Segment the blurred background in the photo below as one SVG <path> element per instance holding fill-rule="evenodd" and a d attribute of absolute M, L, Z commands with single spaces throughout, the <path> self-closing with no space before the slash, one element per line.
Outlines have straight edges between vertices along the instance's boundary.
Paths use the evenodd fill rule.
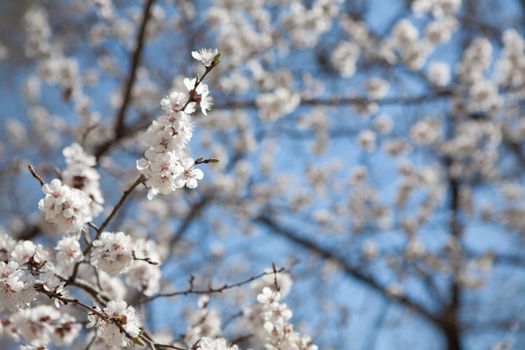
<path fill-rule="evenodd" d="M 517 0 L 201 0 L 74 0 L 0 1 L 0 229 L 18 239 L 30 239 L 52 247 L 60 235 L 44 223 L 36 205 L 43 194 L 26 169 L 29 162 L 49 181 L 64 164 L 62 149 L 76 141 L 97 158 L 107 213 L 136 176 L 136 162 L 145 152 L 139 136 L 161 112 L 159 101 L 172 89 L 184 91 L 183 78 L 202 74 L 202 68 L 191 56 L 191 51 L 206 47 L 220 49 L 222 62 L 205 78 L 215 102 L 211 112 L 193 117 L 195 133 L 189 147 L 194 157 L 217 157 L 221 163 L 202 166 L 205 176 L 196 190 L 183 190 L 148 202 L 145 189 L 135 192 L 108 229 L 154 239 L 163 250 L 162 285 L 183 289 L 192 275 L 198 284 L 233 282 L 259 273 L 275 264 L 288 270 L 294 283 L 284 301 L 292 308 L 294 327 L 311 336 L 320 349 L 449 349 L 525 349 L 525 275 L 524 138 L 525 59 L 523 38 L 525 2 Z M 144 307 L 145 323 L 153 330 L 182 334 L 189 324 L 188 310 L 196 307 L 196 296 L 156 301 Z M 221 319 L 224 335 L 231 337 L 243 331 L 242 310 L 256 298 L 247 286 L 210 298 Z M 250 348 L 249 338 L 239 345 Z"/>

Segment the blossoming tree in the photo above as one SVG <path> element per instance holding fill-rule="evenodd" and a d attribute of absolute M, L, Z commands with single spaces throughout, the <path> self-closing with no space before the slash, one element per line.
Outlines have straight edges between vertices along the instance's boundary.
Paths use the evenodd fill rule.
<path fill-rule="evenodd" d="M 522 36 L 525 3 L 515 0 L 462 0 L 362 1 L 324 0 L 301 1 L 181 0 L 49 0 L 38 3 L 22 0 L 0 4 L 8 35 L 0 34 L 0 67 L 6 83 L 2 87 L 0 198 L 0 347 L 100 349 L 133 348 L 207 350 L 250 349 L 287 350 L 344 349 L 518 349 L 525 346 L 522 309 L 525 281 L 523 265 L 525 134 L 522 106 L 525 92 L 525 42 Z"/>

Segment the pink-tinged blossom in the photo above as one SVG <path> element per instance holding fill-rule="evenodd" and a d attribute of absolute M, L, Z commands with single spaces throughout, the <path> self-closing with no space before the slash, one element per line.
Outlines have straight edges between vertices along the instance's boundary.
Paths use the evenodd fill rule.
<path fill-rule="evenodd" d="M 191 189 L 197 188 L 198 184 L 198 180 L 203 180 L 204 174 L 202 170 L 194 167 L 195 161 L 191 158 L 185 158 L 179 161 L 184 170 L 176 181 L 177 187 L 181 188 L 185 186 Z"/>
<path fill-rule="evenodd" d="M 131 343 L 131 339 L 127 336 L 133 337 L 137 337 L 140 333 L 141 324 L 136 314 L 135 309 L 131 306 L 127 306 L 126 302 L 122 301 L 114 301 L 112 299 L 102 311 L 109 317 L 109 320 L 104 320 L 96 319 L 97 316 L 93 314 L 90 315 L 91 322 L 98 325 L 97 334 L 107 345 L 114 347 L 121 347 L 126 346 Z"/>
<path fill-rule="evenodd" d="M 38 264 L 42 264 L 44 262 L 48 259 L 48 255 L 41 244 L 36 245 L 31 241 L 19 241 L 16 245 L 11 253 L 11 258 L 20 265 L 22 265 L 32 261 Z"/>
<path fill-rule="evenodd" d="M 194 77 L 193 79 L 185 78 L 184 80 L 184 84 L 188 91 L 192 101 L 196 103 L 200 107 L 201 111 L 204 115 L 207 115 L 207 111 L 210 110 L 213 104 L 213 99 L 211 95 L 209 95 L 209 90 L 207 85 L 202 83 L 195 87 L 196 83 L 196 79 Z"/>
<path fill-rule="evenodd" d="M 60 240 L 57 244 L 55 249 L 58 251 L 57 256 L 57 262 L 61 264 L 69 265 L 78 262 L 82 261 L 84 256 L 80 246 L 79 236 L 66 236 Z"/>
<path fill-rule="evenodd" d="M 64 233 L 77 232 L 81 231 L 88 222 L 92 220 L 89 204 L 90 200 L 86 193 L 80 190 L 72 188 L 64 184 L 58 179 L 54 179 L 48 184 L 44 184 L 42 188 L 45 196 L 39 203 L 39 208 L 44 214 L 45 220 L 56 225 L 59 231 Z"/>
<path fill-rule="evenodd" d="M 169 95 L 161 99 L 161 108 L 169 115 L 178 113 L 182 111 L 188 99 L 187 95 L 181 92 L 177 91 L 172 91 Z M 184 113 L 191 114 L 195 111 L 195 102 L 189 102 L 184 109 Z"/>
<path fill-rule="evenodd" d="M 121 273 L 127 272 L 131 266 L 133 261 L 132 250 L 132 244 L 131 237 L 121 232 L 114 233 L 110 232 L 102 232 L 99 238 L 92 243 L 94 247 L 91 254 L 91 262 L 94 266 L 99 268 L 107 273 L 111 276 L 115 276 Z"/>
<path fill-rule="evenodd" d="M 148 199 L 152 199 L 159 194 L 169 194 L 181 188 L 185 187 L 193 189 L 197 187 L 198 183 L 204 176 L 202 170 L 195 168 L 195 163 L 193 159 L 187 156 L 186 147 L 193 135 L 193 124 L 190 116 L 198 105 L 204 115 L 212 107 L 212 99 L 209 93 L 208 86 L 194 79 L 185 78 L 183 82 L 188 91 L 187 95 L 181 92 L 173 91 L 161 100 L 161 106 L 166 114 L 153 121 L 142 137 L 143 142 L 147 148 L 143 158 L 139 159 L 136 164 L 137 170 L 145 177 L 145 184 L 148 189 Z M 217 52 L 205 50 L 195 54 L 205 65 L 211 52 Z M 140 273 L 146 273 L 144 267 Z"/>
<path fill-rule="evenodd" d="M 178 155 L 174 152 L 157 153 L 152 150 L 147 150 L 144 158 L 140 159 L 137 163 L 137 170 L 146 177 L 146 185 L 149 189 L 148 195 L 148 199 L 152 199 L 158 194 L 169 194 L 175 191 L 178 187 L 176 182 L 178 178 L 184 170 L 179 161 Z"/>
<path fill-rule="evenodd" d="M 40 341 L 47 344 L 50 340 L 51 330 L 51 323 L 60 317 L 59 311 L 52 307 L 46 305 L 42 305 L 29 309 L 25 309 L 14 314 L 10 317 L 11 327 L 12 329 L 16 329 L 16 333 L 23 337 L 26 340 L 30 342 L 35 341 Z"/>

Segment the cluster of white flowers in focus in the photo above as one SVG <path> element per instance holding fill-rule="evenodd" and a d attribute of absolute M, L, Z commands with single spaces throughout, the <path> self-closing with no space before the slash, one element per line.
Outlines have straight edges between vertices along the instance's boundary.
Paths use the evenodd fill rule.
<path fill-rule="evenodd" d="M 65 158 L 67 166 L 62 173 L 62 179 L 54 179 L 48 184 L 44 184 L 42 187 L 45 197 L 39 201 L 39 209 L 45 214 L 45 220 L 56 225 L 59 231 L 66 233 L 79 232 L 84 229 L 85 225 L 89 222 L 103 210 L 103 206 L 104 200 L 99 185 L 100 176 L 94 167 L 96 163 L 95 157 L 86 153 L 79 144 L 74 143 L 63 149 L 63 154 Z"/>
<path fill-rule="evenodd" d="M 139 336 L 141 324 L 137 316 L 135 309 L 131 306 L 127 306 L 126 301 L 115 301 L 111 300 L 103 310 L 103 313 L 108 317 L 103 320 L 92 312 L 89 316 L 90 322 L 88 326 L 90 327 L 97 326 L 97 336 L 101 339 L 108 345 L 114 347 L 120 347 L 127 346 L 130 342 L 130 337 L 134 338 Z"/>
<path fill-rule="evenodd" d="M 143 137 L 143 141 L 147 148 L 144 158 L 137 161 L 137 169 L 146 179 L 145 183 L 148 188 L 148 199 L 152 199 L 159 193 L 168 194 L 185 186 L 192 189 L 197 187 L 198 183 L 204 176 L 202 170 L 196 168 L 194 159 L 186 155 L 186 147 L 193 134 L 191 115 L 195 113 L 197 106 L 205 116 L 211 107 L 213 101 L 209 93 L 208 86 L 197 79 L 184 78 L 184 84 L 188 90 L 187 94 L 177 91 L 173 91 L 167 96 L 161 100 L 161 106 L 165 114 L 151 123 Z M 198 52 L 192 52 L 192 56 L 203 64 L 210 71 L 218 62 L 219 55 L 217 50 L 204 49 Z"/>
<path fill-rule="evenodd" d="M 63 184 L 61 180 L 57 179 L 53 179 L 49 184 L 44 184 L 42 187 L 45 197 L 39 201 L 39 209 L 45 214 L 45 220 L 56 225 L 59 230 L 64 233 L 77 232 L 81 231 L 88 222 L 92 220 L 90 205 L 91 201 L 86 193 L 78 189 L 72 188 L 67 185 Z"/>
<path fill-rule="evenodd" d="M 133 240 L 132 237 L 122 232 L 102 232 L 99 238 L 93 241 L 93 249 L 91 253 L 91 264 L 107 274 L 110 278 L 126 272 L 126 281 L 128 285 L 136 288 L 146 295 L 151 296 L 159 291 L 161 274 L 160 269 L 160 256 L 158 252 L 158 248 L 154 241 L 142 239 Z M 65 258 L 72 260 L 74 255 L 79 260 L 81 252 L 75 252 L 76 244 L 73 241 L 67 252 L 70 256 Z M 65 237 L 59 244 L 66 239 Z M 59 255 L 64 253 L 60 251 Z"/>
<path fill-rule="evenodd" d="M 194 51 L 191 53 L 193 58 L 201 62 L 204 66 L 208 68 L 211 67 L 215 58 L 219 53 L 217 49 L 202 49 L 199 51 Z"/>
<path fill-rule="evenodd" d="M 70 273 L 75 263 L 81 262 L 84 257 L 79 241 L 80 235 L 72 235 L 63 237 L 57 244 L 55 248 L 57 251 L 57 271 L 63 272 Z"/>

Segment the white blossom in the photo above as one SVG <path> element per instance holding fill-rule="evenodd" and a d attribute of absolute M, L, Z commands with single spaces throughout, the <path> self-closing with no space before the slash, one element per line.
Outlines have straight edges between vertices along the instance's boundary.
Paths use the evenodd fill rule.
<path fill-rule="evenodd" d="M 292 317 L 292 311 L 284 304 L 280 303 L 281 296 L 279 292 L 275 291 L 266 286 L 257 297 L 257 301 L 261 304 L 262 308 L 260 315 L 264 331 L 265 348 L 275 350 L 279 349 L 284 350 L 302 349 L 309 350 L 317 350 L 317 346 L 314 345 L 308 336 L 302 336 L 293 330 L 293 325 L 288 322 Z"/>
<path fill-rule="evenodd" d="M 185 78 L 184 80 L 184 84 L 188 91 L 190 96 L 191 100 L 196 103 L 196 105 L 200 107 L 201 111 L 204 115 L 207 115 L 207 111 L 210 110 L 213 104 L 213 98 L 209 94 L 208 85 L 201 83 L 196 86 L 196 80 L 194 77 L 193 79 Z"/>
<path fill-rule="evenodd" d="M 39 209 L 44 213 L 46 221 L 50 222 L 56 225 L 59 230 L 65 233 L 78 232 L 82 230 L 88 222 L 92 220 L 89 204 L 91 201 L 85 192 L 75 189 L 63 184 L 59 179 L 54 179 L 48 184 L 44 184 L 42 188 L 45 196 L 39 203 Z"/>
<path fill-rule="evenodd" d="M 449 65 L 445 62 L 441 61 L 433 61 L 428 64 L 427 77 L 429 82 L 439 87 L 445 86 L 449 83 L 451 78 L 451 74 Z"/>
<path fill-rule="evenodd" d="M 29 342 L 34 341 L 41 341 L 47 344 L 50 340 L 51 330 L 51 323 L 59 318 L 60 314 L 57 310 L 50 306 L 42 305 L 29 309 L 24 309 L 14 314 L 10 317 L 11 327 L 17 330 L 15 331 Z"/>
<path fill-rule="evenodd" d="M 41 244 L 36 245 L 31 241 L 25 240 L 27 241 L 19 241 L 15 246 L 11 253 L 11 257 L 14 261 L 20 265 L 26 264 L 31 260 L 38 264 L 42 264 L 48 259 L 48 255 Z"/>
<path fill-rule="evenodd" d="M 58 251 L 57 256 L 57 262 L 60 264 L 70 265 L 82 261 L 84 256 L 80 246 L 79 240 L 80 236 L 66 236 L 60 240 L 57 244 L 55 249 Z"/>
<path fill-rule="evenodd" d="M 380 78 L 374 77 L 367 80 L 366 85 L 367 90 L 370 98 L 375 100 L 384 98 L 385 96 L 388 92 L 390 84 L 385 80 Z"/>
<path fill-rule="evenodd" d="M 93 247 L 94 247 L 91 254 L 91 263 L 105 272 L 112 276 L 122 273 L 127 272 L 131 266 L 133 261 L 132 250 L 133 249 L 131 237 L 121 232 L 111 233 L 113 232 L 102 232 L 99 238 L 92 243 Z"/>
<path fill-rule="evenodd" d="M 0 310 L 7 309 L 10 311 L 15 311 L 25 306 L 34 296 L 30 282 L 24 272 L 16 262 L 12 261 L 4 262 L 0 260 Z"/>
<path fill-rule="evenodd" d="M 183 170 L 176 183 L 177 187 L 181 188 L 185 186 L 191 189 L 197 188 L 198 184 L 197 180 L 202 180 L 203 176 L 204 176 L 203 171 L 199 169 L 194 167 L 195 161 L 191 158 L 185 158 L 180 160 L 181 165 Z"/>
<path fill-rule="evenodd" d="M 257 97 L 256 102 L 257 106 L 259 109 L 259 114 L 262 120 L 269 122 L 273 122 L 294 111 L 300 105 L 300 96 L 283 87 L 279 87 L 273 92 L 261 94 Z"/>
<path fill-rule="evenodd" d="M 218 54 L 219 53 L 217 49 L 202 49 L 198 51 L 192 51 L 191 56 L 195 59 L 201 62 L 205 67 L 209 67 L 213 64 L 214 59 Z"/>
<path fill-rule="evenodd" d="M 103 310 L 105 314 L 109 317 L 109 320 L 98 320 L 98 335 L 108 346 L 121 347 L 126 346 L 131 343 L 131 339 L 128 338 L 128 335 L 132 337 L 137 337 L 140 333 L 141 324 L 136 314 L 135 309 L 131 306 L 127 306 L 126 302 L 122 301 L 117 301 L 111 300 Z M 95 318 L 96 316 L 91 315 L 91 318 Z M 126 333 L 122 332 L 123 329 Z"/>
<path fill-rule="evenodd" d="M 94 167 L 96 165 L 96 161 L 95 157 L 86 153 L 79 144 L 74 143 L 69 146 L 64 148 L 63 153 L 66 161 L 67 167 L 62 173 L 63 180 L 65 184 L 72 188 L 80 190 L 88 195 L 89 201 L 91 217 L 96 217 L 103 209 L 104 200 L 99 186 L 100 176 Z"/>
<path fill-rule="evenodd" d="M 137 260 L 134 261 L 132 266 L 126 275 L 126 280 L 127 284 L 136 288 L 148 296 L 153 295 L 159 291 L 161 274 L 160 269 L 160 257 L 155 241 L 140 239 L 135 242 L 133 251 Z M 144 259 L 148 259 L 150 261 L 144 261 Z"/>
<path fill-rule="evenodd" d="M 227 341 L 223 338 L 218 338 L 202 337 L 198 342 L 196 349 L 201 350 L 238 350 L 238 349 L 237 345 L 235 345 L 229 346 Z"/>
<path fill-rule="evenodd" d="M 331 59 L 333 64 L 343 77 L 348 78 L 354 75 L 356 71 L 357 62 L 359 58 L 360 52 L 359 46 L 353 43 L 349 42 L 342 42 L 333 50 Z"/>

